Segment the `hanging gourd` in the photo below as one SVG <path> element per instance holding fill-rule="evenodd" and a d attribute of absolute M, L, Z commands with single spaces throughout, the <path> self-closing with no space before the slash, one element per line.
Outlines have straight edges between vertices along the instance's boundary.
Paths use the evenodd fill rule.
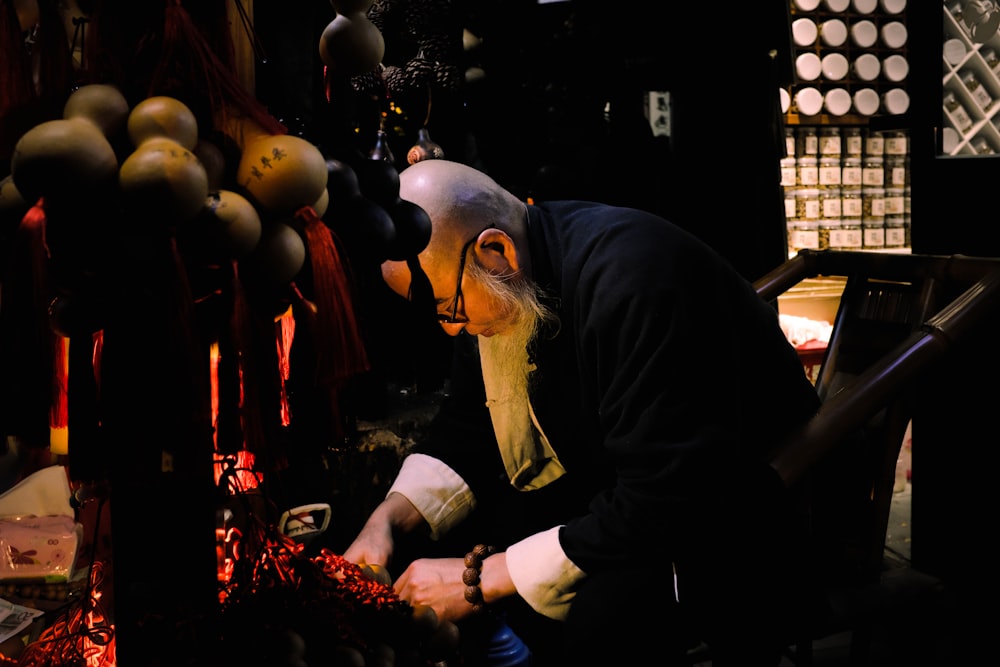
<path fill-rule="evenodd" d="M 319 54 L 327 68 L 327 75 L 347 78 L 372 71 L 378 67 L 385 53 L 385 43 L 381 32 L 371 21 L 363 11 L 351 13 L 340 13 L 326 26 L 319 40 Z"/>
<path fill-rule="evenodd" d="M 230 258 L 241 259 L 248 256 L 256 247 L 262 236 L 262 225 L 258 212 L 248 200 L 238 193 L 227 190 L 219 190 L 210 194 L 206 200 L 204 225 L 206 238 L 212 249 Z"/>
<path fill-rule="evenodd" d="M 129 115 L 127 123 L 128 136 L 136 148 L 121 165 L 119 180 L 123 203 L 131 213 L 140 213 L 144 217 L 165 221 L 169 225 L 176 225 L 194 218 L 204 207 L 209 191 L 207 172 L 193 151 L 198 139 L 197 123 L 193 114 L 184 103 L 170 97 L 156 96 L 138 103 Z"/>
<path fill-rule="evenodd" d="M 264 214 L 279 217 L 294 214 L 299 208 L 319 202 L 326 187 L 327 176 L 326 159 L 315 145 L 297 136 L 287 134 L 279 135 L 261 134 L 247 141 L 241 156 L 236 175 L 238 185 Z"/>
<path fill-rule="evenodd" d="M 120 90 L 115 86 L 108 84 L 89 84 L 76 89 L 67 99 L 63 109 L 63 117 L 67 119 L 80 118 L 88 120 L 98 127 L 107 138 L 113 143 L 125 127 L 130 114 L 128 102 Z"/>
<path fill-rule="evenodd" d="M 303 268 L 306 258 L 306 247 L 299 233 L 289 225 L 282 222 L 273 222 L 264 226 L 261 239 L 245 262 L 250 271 L 250 277 L 271 287 L 286 285 L 293 280 Z"/>
<path fill-rule="evenodd" d="M 169 137 L 188 150 L 193 150 L 198 143 L 198 124 L 194 114 L 187 105 L 175 98 L 164 96 L 152 96 L 137 103 L 128 116 L 127 127 L 129 138 L 134 146 L 138 147 L 147 140 L 156 137 Z"/>
<path fill-rule="evenodd" d="M 440 159 L 444 158 L 444 149 L 430 138 L 429 131 L 425 126 L 418 130 L 418 138 L 416 144 L 409 149 L 407 156 L 407 162 L 411 165 L 424 160 L 431 159 Z"/>
<path fill-rule="evenodd" d="M 25 200 L 34 203 L 41 198 L 71 202 L 82 199 L 92 200 L 108 193 L 114 183 L 118 170 L 118 162 L 114 149 L 100 128 L 89 120 L 79 117 L 65 119 L 55 119 L 38 124 L 26 132 L 16 143 L 11 161 L 11 172 L 15 186 Z"/>

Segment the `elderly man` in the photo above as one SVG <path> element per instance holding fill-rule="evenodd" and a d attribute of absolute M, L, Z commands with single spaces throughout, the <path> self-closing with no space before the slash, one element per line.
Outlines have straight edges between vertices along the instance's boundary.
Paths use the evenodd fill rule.
<path fill-rule="evenodd" d="M 415 262 L 388 261 L 382 266 L 383 279 L 400 297 L 426 301 L 447 333 L 459 336 L 452 402 L 442 407 L 427 438 L 406 459 L 385 500 L 374 511 L 344 555 L 357 563 L 389 564 L 402 599 L 432 607 L 441 618 L 463 623 L 483 608 L 499 606 L 534 653 L 534 664 L 672 664 L 696 638 L 713 645 L 715 664 L 777 664 L 785 630 L 795 561 L 790 497 L 768 462 L 768 450 L 818 409 L 818 400 L 794 351 L 780 330 L 776 313 L 730 265 L 693 236 L 657 216 L 641 211 L 576 200 L 527 205 L 479 170 L 453 162 L 428 159 L 402 171 L 400 196 L 424 208 L 433 223 L 431 240 Z M 462 557 L 480 543 L 495 547 L 466 564 Z"/>

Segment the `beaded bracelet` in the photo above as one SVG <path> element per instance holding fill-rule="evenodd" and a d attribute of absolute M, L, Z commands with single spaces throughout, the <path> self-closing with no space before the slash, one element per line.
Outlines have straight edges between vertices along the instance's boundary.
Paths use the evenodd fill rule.
<path fill-rule="evenodd" d="M 466 587 L 464 594 L 465 600 L 472 605 L 474 614 L 482 611 L 485 604 L 483 595 L 480 585 L 480 578 L 483 560 L 496 551 L 494 547 L 481 544 L 477 544 L 472 551 L 466 554 L 464 562 L 466 566 L 462 579 Z"/>

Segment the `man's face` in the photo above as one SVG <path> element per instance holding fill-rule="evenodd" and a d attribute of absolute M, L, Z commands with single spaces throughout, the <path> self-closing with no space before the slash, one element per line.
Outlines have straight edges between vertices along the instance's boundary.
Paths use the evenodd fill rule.
<path fill-rule="evenodd" d="M 527 314 L 538 310 L 534 287 L 530 280 L 519 272 L 493 273 L 480 264 L 470 244 L 466 244 L 459 255 L 421 257 L 421 266 L 432 288 L 434 304 L 439 322 L 447 334 L 456 335 L 463 330 L 470 335 L 485 336 L 503 335 L 537 316 Z M 413 298 L 410 271 L 403 262 L 390 262 L 383 265 L 383 278 L 390 288 L 402 297 Z"/>

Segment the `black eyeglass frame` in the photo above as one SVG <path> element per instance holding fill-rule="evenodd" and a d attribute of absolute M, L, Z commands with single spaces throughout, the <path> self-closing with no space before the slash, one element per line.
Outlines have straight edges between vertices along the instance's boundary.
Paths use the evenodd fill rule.
<path fill-rule="evenodd" d="M 450 316 L 445 314 L 437 313 L 437 319 L 440 324 L 465 324 L 470 321 L 463 315 L 460 320 L 458 315 L 459 303 L 463 300 L 462 285 L 467 258 L 469 250 L 476 242 L 481 234 L 489 229 L 495 228 L 495 224 L 491 224 L 476 233 L 475 236 L 465 243 L 461 248 L 460 255 L 459 267 L 452 311 Z"/>

